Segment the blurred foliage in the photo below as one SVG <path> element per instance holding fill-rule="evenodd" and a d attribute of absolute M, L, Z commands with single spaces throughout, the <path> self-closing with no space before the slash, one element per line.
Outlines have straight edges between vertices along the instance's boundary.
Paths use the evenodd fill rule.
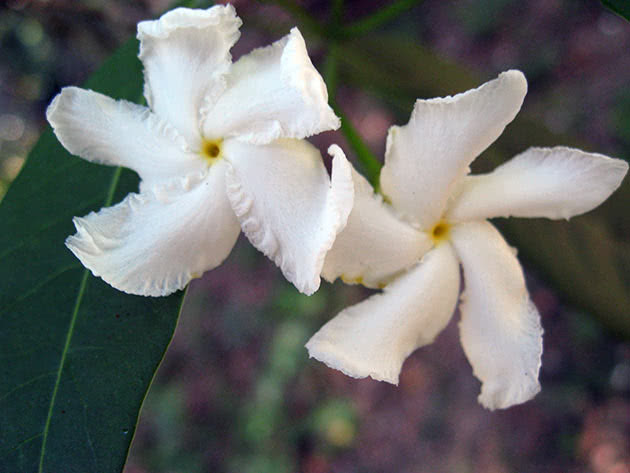
<path fill-rule="evenodd" d="M 295 471 L 297 459 L 292 458 L 289 440 L 291 435 L 292 422 L 287 413 L 284 400 L 287 387 L 304 363 L 303 347 L 310 336 L 315 326 L 311 318 L 325 307 L 326 291 L 321 290 L 309 298 L 299 294 L 293 288 L 287 287 L 272 301 L 272 310 L 276 317 L 280 317 L 269 345 L 270 349 L 265 367 L 261 371 L 256 381 L 252 396 L 243 406 L 237 416 L 241 442 L 241 453 L 236 455 L 230 467 L 231 471 L 241 471 L 245 473 L 277 473 Z"/>
<path fill-rule="evenodd" d="M 603 4 L 630 22 L 630 3 L 626 0 L 601 0 Z"/>
<path fill-rule="evenodd" d="M 328 399 L 314 410 L 312 417 L 312 428 L 317 434 L 324 444 L 330 446 L 329 448 L 345 448 L 351 446 L 355 438 L 357 429 L 357 413 L 352 403 L 345 399 Z"/>

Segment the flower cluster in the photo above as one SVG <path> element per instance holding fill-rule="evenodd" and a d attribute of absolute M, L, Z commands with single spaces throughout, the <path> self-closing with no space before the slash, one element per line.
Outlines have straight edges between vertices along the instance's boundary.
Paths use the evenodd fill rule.
<path fill-rule="evenodd" d="M 190 280 L 219 265 L 227 257 L 241 229 L 255 247 L 272 259 L 298 290 L 310 295 L 318 289 L 321 276 L 384 290 L 334 316 L 306 345 L 310 355 L 349 375 L 397 383 L 404 359 L 417 348 L 431 342 L 449 321 L 456 308 L 460 291 L 460 263 L 464 274 L 460 329 L 463 348 L 482 387 L 479 402 L 492 410 L 528 401 L 539 391 L 538 375 L 542 350 L 542 331 L 538 312 L 529 297 L 515 252 L 487 219 L 500 216 L 567 218 L 589 211 L 605 200 L 620 184 L 629 167 L 623 161 L 568 148 L 530 149 L 486 175 L 469 176 L 469 164 L 500 135 L 520 110 L 528 84 L 520 71 L 509 71 L 474 90 L 451 97 L 417 101 L 408 125 L 390 128 L 379 194 L 349 164 L 339 146 L 331 145 L 332 171 L 329 177 L 320 154 L 305 138 L 340 126 L 327 101 L 326 86 L 309 59 L 302 36 L 296 28 L 275 44 L 255 50 L 232 63 L 230 50 L 239 37 L 240 20 L 231 6 L 216 6 L 207 10 L 176 9 L 153 21 L 139 23 L 140 59 L 144 66 L 146 107 L 110 98 L 93 91 L 70 87 L 63 89 L 48 108 L 47 117 L 59 140 L 69 151 L 89 161 L 134 169 L 141 178 L 139 191 L 113 206 L 74 220 L 77 231 L 65 243 L 90 271 L 121 291 L 148 296 L 163 296 L 185 287 Z"/>

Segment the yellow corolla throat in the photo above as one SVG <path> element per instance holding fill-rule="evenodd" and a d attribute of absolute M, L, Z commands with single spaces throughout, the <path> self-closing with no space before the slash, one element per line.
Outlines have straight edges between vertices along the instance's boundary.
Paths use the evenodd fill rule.
<path fill-rule="evenodd" d="M 213 164 L 221 158 L 223 153 L 223 139 L 211 139 L 213 140 L 204 139 L 202 143 L 200 155 L 205 159 L 211 164 Z"/>
<path fill-rule="evenodd" d="M 341 274 L 340 279 L 346 284 L 358 284 L 362 285 L 364 281 L 362 276 L 352 277 L 350 277 L 345 274 Z"/>
<path fill-rule="evenodd" d="M 435 224 L 429 233 L 434 245 L 437 245 L 441 243 L 450 239 L 451 224 L 443 220 L 442 220 Z"/>

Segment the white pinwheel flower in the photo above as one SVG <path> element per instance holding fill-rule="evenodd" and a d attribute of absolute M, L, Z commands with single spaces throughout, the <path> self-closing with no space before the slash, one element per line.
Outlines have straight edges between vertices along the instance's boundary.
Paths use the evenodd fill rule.
<path fill-rule="evenodd" d="M 346 226 L 327 255 L 322 274 L 329 282 L 338 277 L 370 287 L 384 287 L 384 291 L 342 311 L 319 330 L 306 345 L 311 356 L 353 377 L 368 377 L 397 384 L 403 362 L 414 350 L 433 341 L 449 321 L 457 304 L 460 282 L 460 263 L 463 268 L 466 289 L 462 297 L 460 331 L 463 348 L 482 386 L 479 401 L 489 409 L 504 408 L 527 401 L 540 390 L 538 378 L 542 351 L 542 331 L 538 311 L 530 300 L 515 252 L 487 219 L 501 216 L 567 218 L 589 211 L 605 200 L 620 184 L 629 166 L 623 161 L 564 147 L 546 149 L 531 148 L 486 175 L 468 176 L 469 164 L 500 135 L 519 111 L 528 87 L 522 72 L 510 70 L 478 88 L 452 97 L 417 101 L 408 125 L 389 129 L 385 159 L 380 182 L 385 201 L 374 192 L 366 180 L 354 171 L 355 203 Z"/>
<path fill-rule="evenodd" d="M 139 57 L 144 66 L 146 107 L 74 87 L 64 88 L 47 109 L 47 117 L 61 143 L 72 153 L 92 162 L 131 168 L 141 176 L 140 193 L 128 195 L 121 203 L 73 220 L 77 230 L 65 243 L 92 273 L 124 292 L 161 297 L 184 287 L 191 279 L 220 264 L 227 257 L 242 228 L 252 244 L 276 262 L 286 277 L 307 295 L 318 289 L 324 257 L 348 217 L 353 199 L 351 168 L 338 146 L 329 150 L 335 155 L 331 182 L 318 151 L 302 138 L 339 127 L 339 120 L 328 105 L 325 83 L 311 63 L 302 36 L 296 28 L 271 46 L 257 49 L 232 63 L 230 49 L 239 37 L 240 20 L 230 5 L 201 10 L 178 8 L 163 15 L 159 20 L 138 23 Z"/>

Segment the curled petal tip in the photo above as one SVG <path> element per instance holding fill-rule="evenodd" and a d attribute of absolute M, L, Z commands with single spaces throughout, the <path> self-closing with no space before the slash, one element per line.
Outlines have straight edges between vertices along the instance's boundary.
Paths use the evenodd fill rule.
<path fill-rule="evenodd" d="M 478 402 L 486 408 L 492 411 L 499 409 L 504 409 L 527 402 L 537 395 L 540 391 L 541 387 L 537 379 L 533 379 L 526 383 L 519 389 L 515 389 L 506 391 L 504 386 L 494 385 L 485 382 L 482 386 L 482 390 L 478 397 Z"/>
<path fill-rule="evenodd" d="M 513 83 L 515 87 L 517 87 L 521 89 L 524 96 L 526 93 L 528 88 L 528 84 L 525 75 L 520 70 L 514 69 L 510 69 L 510 70 L 503 72 L 499 75 L 499 79 L 508 80 Z"/>
<path fill-rule="evenodd" d="M 342 350 L 338 350 L 336 346 L 324 339 L 318 338 L 317 334 L 309 340 L 305 346 L 309 354 L 309 358 L 313 358 L 323 363 L 330 368 L 340 371 L 346 375 L 358 379 L 370 377 L 375 380 L 389 383 L 397 386 L 399 382 L 399 374 L 393 371 L 387 372 L 383 370 L 378 371 L 372 369 L 367 365 L 355 359 L 345 356 Z"/>
<path fill-rule="evenodd" d="M 340 233 L 345 226 L 354 203 L 354 185 L 352 173 L 352 166 L 341 148 L 337 144 L 332 144 L 327 151 L 333 158 L 331 176 L 331 185 L 335 203 L 340 213 L 340 227 L 336 233 Z"/>

